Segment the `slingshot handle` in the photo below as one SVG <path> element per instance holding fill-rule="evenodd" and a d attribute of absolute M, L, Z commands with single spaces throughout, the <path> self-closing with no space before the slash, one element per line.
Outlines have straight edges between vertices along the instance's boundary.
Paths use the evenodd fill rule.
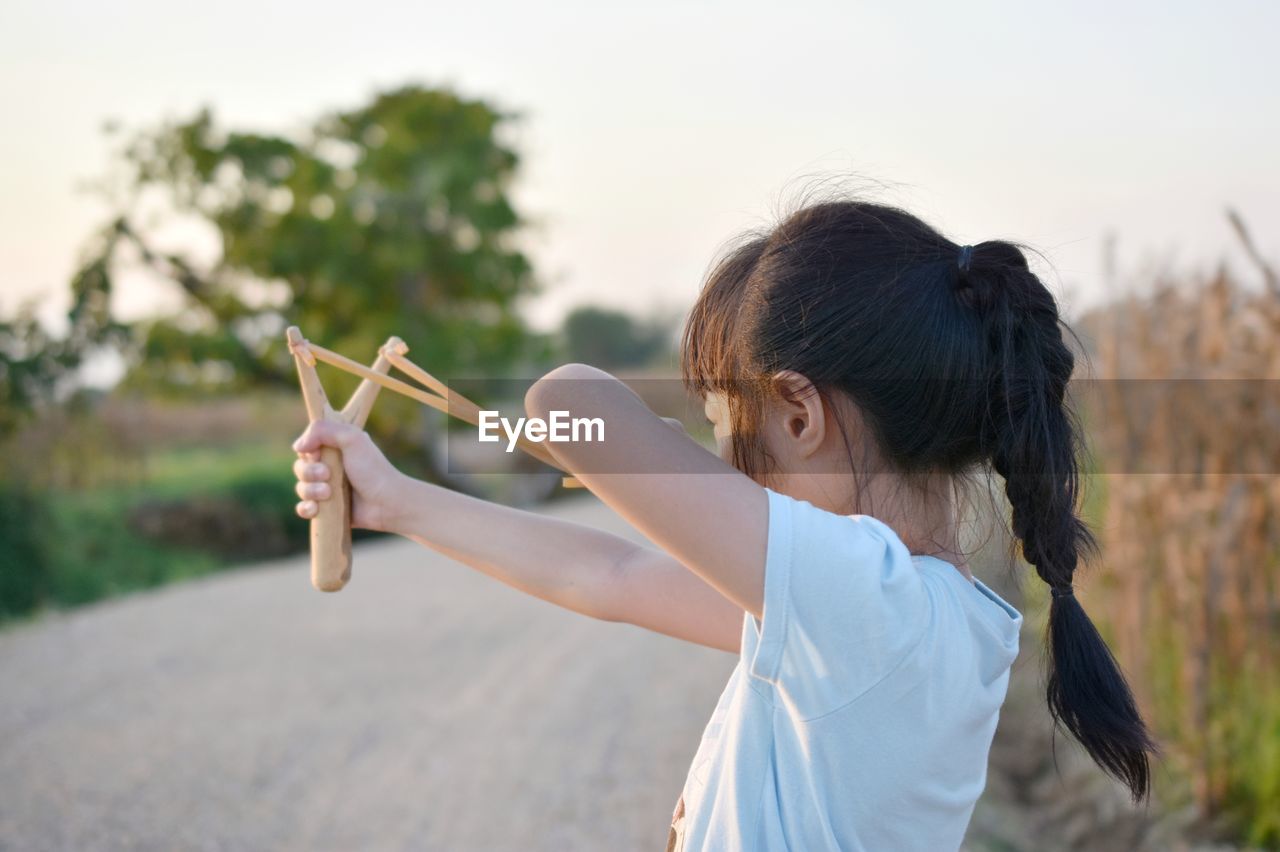
<path fill-rule="evenodd" d="M 311 576 L 313 586 L 318 590 L 328 592 L 340 591 L 350 579 L 352 562 L 351 515 L 352 498 L 350 485 L 345 475 L 341 450 L 328 446 L 321 448 L 321 461 L 329 468 L 331 495 L 329 499 L 318 502 L 318 513 L 310 522 Z"/>

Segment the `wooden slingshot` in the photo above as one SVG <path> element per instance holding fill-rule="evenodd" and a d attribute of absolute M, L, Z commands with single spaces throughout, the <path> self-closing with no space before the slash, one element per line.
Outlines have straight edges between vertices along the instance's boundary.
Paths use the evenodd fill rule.
<path fill-rule="evenodd" d="M 286 331 L 289 348 L 295 359 L 303 398 L 310 422 L 326 419 L 364 427 L 380 388 L 384 387 L 474 425 L 479 425 L 480 407 L 455 391 L 407 358 L 408 347 L 400 338 L 393 336 L 382 346 L 372 367 L 368 367 L 306 340 L 295 325 Z M 351 573 L 351 489 L 343 471 L 341 451 L 331 446 L 321 449 L 321 460 L 330 470 L 331 498 L 318 502 L 318 512 L 309 525 L 313 586 L 320 591 L 339 591 L 349 581 Z M 331 407 L 315 369 L 318 360 L 358 376 L 363 380 L 344 408 L 338 412 Z M 517 442 L 521 449 L 551 466 L 561 469 L 559 464 L 545 447 L 520 436 Z M 387 375 L 394 366 L 429 390 L 424 390 Z M 566 487 L 582 487 L 572 476 L 561 480 Z"/>

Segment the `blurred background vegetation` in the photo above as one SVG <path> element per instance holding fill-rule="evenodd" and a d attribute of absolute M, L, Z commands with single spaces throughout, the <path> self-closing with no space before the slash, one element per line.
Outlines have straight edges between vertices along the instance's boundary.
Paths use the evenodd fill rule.
<path fill-rule="evenodd" d="M 516 117 L 446 89 L 406 87 L 380 93 L 358 109 L 320 116 L 296 139 L 221 126 L 211 112 L 129 133 L 114 131 L 117 170 L 100 186 L 114 213 L 87 241 L 71 290 L 68 333 L 54 338 L 25 309 L 0 321 L 0 620 L 13 619 L 305 549 L 308 529 L 293 513 L 290 441 L 306 424 L 291 357 L 282 344 L 284 327 L 296 323 L 314 341 L 366 362 L 393 333 L 409 343 L 412 358 L 441 376 L 498 375 L 532 377 L 553 363 L 577 359 L 636 376 L 674 376 L 675 317 L 640 318 L 589 304 L 570 312 L 556 331 L 536 333 L 525 324 L 521 308 L 540 283 L 517 238 L 526 224 L 507 192 L 521 162 L 500 130 Z M 1239 473 L 1224 461 L 1280 420 L 1265 380 L 1221 410 L 1192 412 L 1197 442 L 1167 442 L 1145 422 L 1089 419 L 1099 470 L 1126 469 L 1135 454 L 1180 474 L 1094 476 L 1090 512 L 1104 534 L 1099 580 L 1086 591 L 1170 752 L 1161 793 L 1220 836 L 1264 845 L 1280 843 L 1280 591 L 1280 479 Z M 1116 302 L 1079 320 L 1098 378 L 1167 377 L 1280 380 L 1280 285 L 1235 221 L 1257 264 L 1243 273 L 1223 266 L 1211 276 L 1168 275 L 1116 289 Z M 368 427 L 396 464 L 418 476 L 441 479 L 435 415 L 398 396 L 382 395 Z M 113 286 L 123 273 L 141 268 L 170 283 L 184 298 L 179 311 L 131 323 L 117 322 L 108 309 Z M 219 246 L 212 259 L 153 244 L 154 224 L 178 221 Z M 123 380 L 108 390 L 84 383 L 85 366 L 109 356 L 124 363 Z M 322 373 L 332 399 L 345 399 L 356 383 L 344 373 Z"/>
<path fill-rule="evenodd" d="M 1280 421 L 1280 278 L 1258 253 L 1242 220 L 1227 214 L 1255 268 L 1248 276 L 1223 264 L 1208 275 L 1158 276 L 1141 298 L 1129 294 L 1081 321 L 1095 347 L 1093 365 L 1098 390 L 1089 414 L 1089 434 L 1102 476 L 1093 476 L 1092 522 L 1103 532 L 1100 580 L 1087 588 L 1085 605 L 1104 620 L 1112 646 L 1132 678 L 1137 696 L 1159 731 L 1170 761 L 1164 794 L 1254 845 L 1271 848 L 1280 845 L 1280 561 L 1280 461 L 1276 444 Z"/>
<path fill-rule="evenodd" d="M 296 323 L 315 341 L 364 361 L 393 333 L 409 343 L 412 358 L 439 375 L 534 375 L 557 361 L 584 360 L 618 369 L 641 368 L 669 357 L 671 325 L 593 306 L 573 310 L 556 333 L 534 333 L 521 318 L 522 299 L 537 291 L 537 279 L 517 240 L 524 223 L 507 194 L 521 160 L 501 139 L 501 126 L 516 117 L 444 89 L 406 87 L 380 93 L 359 109 L 320 116 L 302 139 L 221 127 L 209 111 L 126 135 L 116 128 L 116 169 L 99 185 L 114 214 L 87 242 L 72 288 L 68 335 L 52 339 L 28 309 L 0 324 L 0 619 L 21 616 L 48 605 L 72 605 L 307 547 L 307 525 L 294 516 L 289 443 L 305 425 L 293 361 L 283 343 L 283 328 Z M 367 427 L 397 464 L 421 477 L 441 476 L 430 435 L 441 425 L 432 413 L 399 396 L 383 393 Z M 108 312 L 114 282 L 141 267 L 180 290 L 184 302 L 177 312 L 124 325 Z M 155 226 L 176 221 L 221 248 L 211 261 L 152 245 Z M 107 356 L 124 361 L 124 378 L 107 392 L 81 382 L 84 366 Z M 330 397 L 342 401 L 356 386 L 352 376 L 321 368 Z"/>

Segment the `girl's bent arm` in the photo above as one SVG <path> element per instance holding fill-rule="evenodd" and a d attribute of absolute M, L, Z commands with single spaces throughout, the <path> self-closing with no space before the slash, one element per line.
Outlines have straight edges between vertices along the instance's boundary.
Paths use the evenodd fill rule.
<path fill-rule="evenodd" d="M 571 364 L 556 369 L 535 383 L 526 396 L 528 416 L 549 419 L 552 411 L 569 411 L 573 417 L 598 418 L 604 422 L 603 441 L 548 442 L 547 447 L 556 459 L 606 503 L 667 552 L 742 609 L 762 618 L 768 511 L 768 496 L 760 485 L 664 422 L 626 385 L 604 372 L 585 365 Z"/>

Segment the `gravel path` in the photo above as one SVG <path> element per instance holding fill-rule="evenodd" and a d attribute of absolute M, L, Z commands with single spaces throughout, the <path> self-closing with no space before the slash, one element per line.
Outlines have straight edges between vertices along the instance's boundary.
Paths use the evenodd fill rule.
<path fill-rule="evenodd" d="M 402 539 L 357 545 L 354 582 L 335 596 L 311 591 L 306 556 L 202 579 L 38 620 L 0 633 L 0 849 L 419 850 L 662 850 L 671 812 L 704 725 L 735 661 L 732 656 L 622 625 L 597 622 L 530 598 Z M 622 532 L 626 525 L 588 497 L 555 505 L 554 514 Z"/>
<path fill-rule="evenodd" d="M 529 597 L 398 538 L 357 545 L 354 582 L 335 596 L 312 591 L 307 557 L 289 559 L 112 601 L 0 631 L 0 850 L 460 850 L 464 852 L 656 852 L 664 848 L 670 815 L 697 744 L 736 658 L 624 625 L 596 622 Z M 1228 848 L 1184 841 L 1185 818 L 1138 811 L 1073 747 L 1059 738 L 1055 750 L 1039 687 L 1039 637 L 1028 630 L 997 734 L 987 788 L 971 824 L 965 852 L 1088 850 L 1111 852 Z M 546 510 L 556 515 L 634 536 L 626 525 L 591 498 L 577 498 Z M 1017 601 L 1000 576 L 984 578 Z"/>

